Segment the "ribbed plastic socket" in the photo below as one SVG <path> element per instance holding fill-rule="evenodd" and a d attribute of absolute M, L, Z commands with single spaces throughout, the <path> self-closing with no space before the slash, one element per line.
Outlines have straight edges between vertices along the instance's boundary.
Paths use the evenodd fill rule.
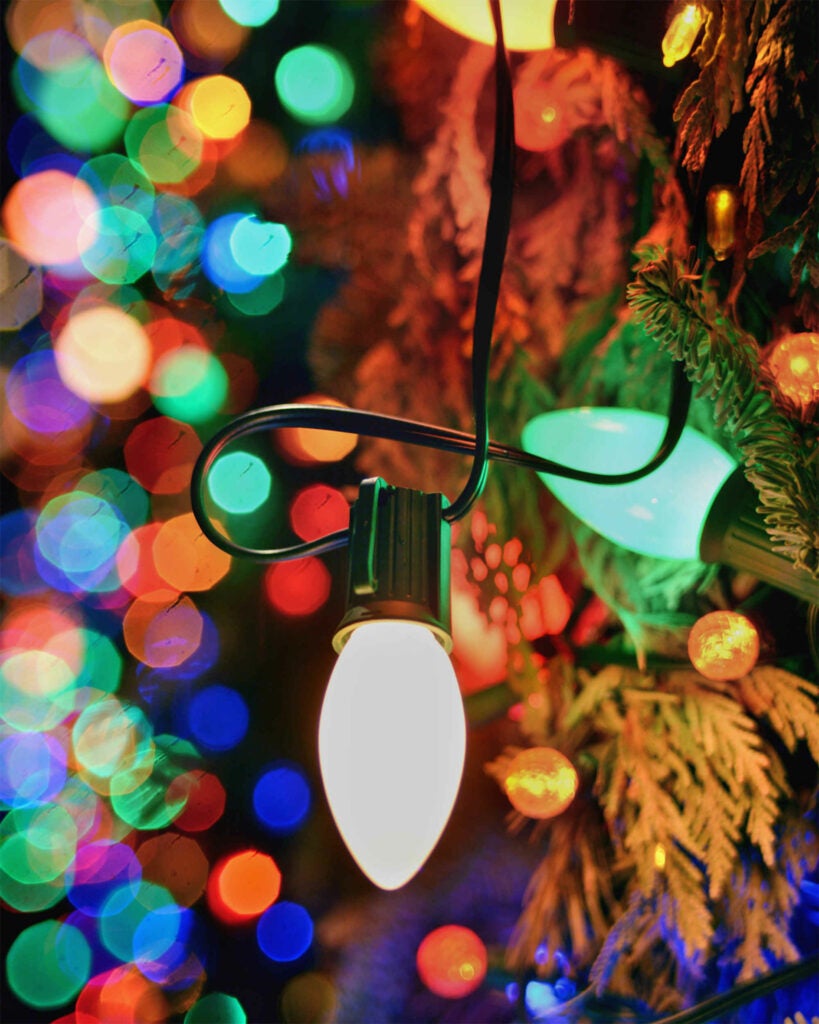
<path fill-rule="evenodd" d="M 756 511 L 759 496 L 745 477 L 742 469 L 738 468 L 727 480 L 717 495 L 706 519 L 700 542 L 700 558 L 706 562 L 717 562 L 751 574 L 760 580 L 810 603 L 819 603 L 819 581 L 808 572 L 795 566 L 789 558 L 772 550 L 771 541 L 763 519 Z"/>
<path fill-rule="evenodd" d="M 390 620 L 418 622 L 431 630 L 448 653 L 452 649 L 450 607 L 450 525 L 442 516 L 448 502 L 444 495 L 391 486 L 378 477 L 362 481 L 357 500 L 351 508 L 347 610 L 333 638 L 333 647 L 339 653 L 354 629 L 368 622 Z"/>

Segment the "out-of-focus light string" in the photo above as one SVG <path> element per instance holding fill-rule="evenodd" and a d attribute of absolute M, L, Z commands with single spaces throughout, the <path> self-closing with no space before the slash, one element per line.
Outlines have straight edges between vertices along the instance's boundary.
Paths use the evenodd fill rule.
<path fill-rule="evenodd" d="M 248 44 L 252 29 L 275 16 L 279 0 L 226 0 L 211 4 L 174 0 L 165 25 L 153 0 L 101 10 L 15 0 L 5 9 L 5 26 L 15 58 L 10 84 L 21 114 L 7 133 L 8 158 L 17 178 L 2 203 L 0 331 L 15 332 L 4 367 L 3 468 L 22 505 L 1 516 L 0 582 L 9 600 L 0 638 L 0 900 L 19 913 L 52 914 L 10 940 L 5 974 L 20 1002 L 44 1012 L 72 1003 L 78 1020 L 248 1020 L 233 995 L 203 990 L 210 956 L 205 909 L 214 848 L 201 834 L 219 823 L 231 798 L 218 776 L 220 758 L 246 741 L 250 714 L 239 688 L 214 681 L 223 638 L 197 599 L 227 573 L 231 559 L 202 539 L 190 513 L 186 490 L 201 443 L 197 430 L 251 406 L 259 381 L 252 359 L 218 344 L 225 327 L 205 293 L 220 290 L 219 311 L 258 334 L 253 319 L 271 314 L 284 301 L 292 240 L 287 226 L 264 220 L 260 192 L 285 171 L 289 158 L 286 131 L 255 116 L 246 88 L 223 68 Z M 259 959 L 300 975 L 314 935 L 309 910 L 289 900 L 287 876 L 256 914 Z M 250 778 L 257 824 L 273 842 L 304 826 L 310 806 L 310 785 L 300 766 L 282 761 Z M 303 571 L 282 615 L 310 615 L 328 595 Z M 309 533 L 327 521 L 304 499 L 293 513 L 293 529 Z M 324 149 L 334 187 L 342 187 L 356 160 Z M 271 484 L 268 469 L 259 461 L 253 500 L 265 503 Z M 221 498 L 227 515 L 247 516 L 252 508 L 231 503 L 228 479 Z M 211 212 L 215 188 L 243 198 Z M 315 131 L 333 131 L 332 109 L 310 119 Z M 255 847 L 224 853 L 259 860 Z M 302 997 L 285 983 L 296 1016 Z M 281 937 L 296 929 L 301 940 L 288 947 Z M 290 134 L 304 133 L 295 112 Z M 347 67 L 346 101 L 355 90 Z M 248 480 L 250 453 L 239 468 Z M 272 587 L 280 604 L 288 588 Z"/>

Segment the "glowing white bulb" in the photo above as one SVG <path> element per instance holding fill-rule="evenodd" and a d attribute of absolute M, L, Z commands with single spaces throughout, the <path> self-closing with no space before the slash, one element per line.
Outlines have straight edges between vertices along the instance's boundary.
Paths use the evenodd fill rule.
<path fill-rule="evenodd" d="M 332 813 L 345 843 L 362 871 L 381 889 L 397 889 L 418 872 L 436 844 L 448 820 L 460 784 L 465 754 L 465 717 L 452 662 L 429 629 L 415 622 L 375 621 L 357 627 L 343 648 L 328 685 L 320 717 L 319 753 L 322 778 Z"/>

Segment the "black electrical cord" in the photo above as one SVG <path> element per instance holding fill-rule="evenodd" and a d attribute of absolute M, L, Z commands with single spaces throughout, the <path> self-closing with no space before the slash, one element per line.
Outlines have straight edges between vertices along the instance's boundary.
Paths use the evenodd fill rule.
<path fill-rule="evenodd" d="M 472 367 L 473 412 L 475 420 L 475 445 L 470 474 L 460 494 L 447 509 L 447 518 L 451 521 L 459 520 L 466 514 L 483 491 L 487 478 L 489 458 L 488 387 L 492 337 L 501 279 L 510 227 L 512 202 L 514 189 L 515 139 L 513 91 L 508 54 L 505 47 L 500 0 L 489 0 L 496 34 L 495 51 L 495 109 L 493 161 L 490 182 L 490 197 L 477 293 L 473 330 Z"/>
<path fill-rule="evenodd" d="M 727 1020 L 728 1013 L 754 1000 L 803 980 L 819 976 L 819 960 L 814 956 L 786 965 L 697 1004 L 676 1014 L 656 1020 L 651 1024 L 707 1024 L 712 1021 Z"/>
<path fill-rule="evenodd" d="M 654 1019 L 650 1021 L 642 1017 L 646 1024 L 706 1024 L 727 1019 L 728 1013 L 766 995 L 819 975 L 819 960 L 814 956 L 785 965 L 702 1001 L 672 1015 Z M 571 999 L 548 1008 L 538 1015 L 537 1021 L 546 1021 L 556 1018 L 564 1019 L 567 1013 L 589 1001 L 594 995 L 594 987 L 588 986 Z"/>
<path fill-rule="evenodd" d="M 463 490 L 442 513 L 450 523 L 463 517 L 481 494 L 486 482 L 489 459 L 594 484 L 610 485 L 628 483 L 651 473 L 668 458 L 680 438 L 687 416 L 692 390 L 680 362 L 674 362 L 666 434 L 648 463 L 628 473 L 604 474 L 578 470 L 489 439 L 488 388 L 492 333 L 509 230 L 514 183 L 514 110 L 511 74 L 503 34 L 500 0 L 488 0 L 496 32 L 495 59 L 496 101 L 493 163 L 490 184 L 490 199 L 476 300 L 472 356 L 472 383 L 475 429 L 474 435 L 430 424 L 350 409 L 296 404 L 261 408 L 239 417 L 209 439 L 195 465 L 191 487 L 193 512 L 205 535 L 219 548 L 233 555 L 275 561 L 327 553 L 348 543 L 348 531 L 337 531 L 316 540 L 279 548 L 252 548 L 233 541 L 216 528 L 206 509 L 204 482 L 216 458 L 228 444 L 253 432 L 289 426 L 355 433 L 454 452 L 472 454 L 471 471 Z"/>
<path fill-rule="evenodd" d="M 257 409 L 236 418 L 215 434 L 204 447 L 194 466 L 191 487 L 192 508 L 203 533 L 218 547 L 232 555 L 275 561 L 327 553 L 345 545 L 348 540 L 348 531 L 338 531 L 316 540 L 282 548 L 252 548 L 239 544 L 223 534 L 212 521 L 206 509 L 205 482 L 214 462 L 227 446 L 243 437 L 266 430 L 288 427 L 301 427 L 356 434 L 406 443 L 459 454 L 469 454 L 475 450 L 475 435 L 436 425 L 366 411 L 318 405 L 290 404 Z M 658 449 L 649 461 L 635 470 L 617 474 L 601 474 L 568 467 L 512 446 L 490 440 L 488 444 L 488 459 L 587 483 L 610 485 L 629 483 L 654 471 L 673 451 L 685 425 L 691 388 L 680 362 L 672 363 L 672 380 L 666 430 Z M 444 518 L 451 519 L 451 506 L 444 511 Z"/>

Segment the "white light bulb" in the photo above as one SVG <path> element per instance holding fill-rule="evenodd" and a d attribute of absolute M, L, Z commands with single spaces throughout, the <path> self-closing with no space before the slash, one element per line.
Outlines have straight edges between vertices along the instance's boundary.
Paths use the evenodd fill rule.
<path fill-rule="evenodd" d="M 319 755 L 323 783 L 334 819 L 347 847 L 363 872 L 382 889 L 397 889 L 417 873 L 431 852 L 447 823 L 461 781 L 465 751 L 465 716 L 457 682 L 449 657 L 433 634 L 424 625 L 402 621 L 374 621 L 357 627 L 343 648 L 330 679 L 321 712 L 319 731 Z"/>

